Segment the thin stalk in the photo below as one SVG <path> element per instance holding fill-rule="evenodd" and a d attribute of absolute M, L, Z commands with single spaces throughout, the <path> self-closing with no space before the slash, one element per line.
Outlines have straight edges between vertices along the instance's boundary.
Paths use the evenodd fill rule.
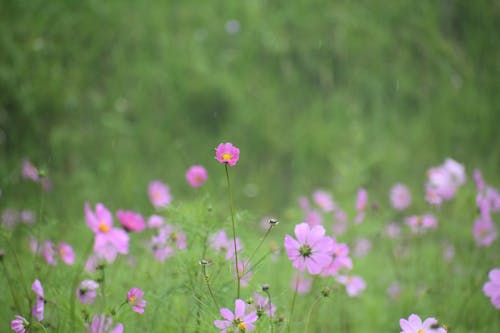
<path fill-rule="evenodd" d="M 8 273 L 7 267 L 5 263 L 3 258 L 0 260 L 2 264 L 7 282 L 11 293 L 16 310 L 18 313 L 22 313 L 21 308 L 17 300 L 17 298 L 14 292 L 14 286 L 12 285 L 12 281 L 9 274 Z"/>
<path fill-rule="evenodd" d="M 297 275 L 294 294 L 292 300 L 291 306 L 290 315 L 288 320 L 287 331 L 290 332 L 290 329 L 291 325 L 290 325 L 292 317 L 293 317 L 294 308 L 297 294 L 300 277 L 301 276 Z"/>
<path fill-rule="evenodd" d="M 75 274 L 70 292 L 70 305 L 71 327 L 71 332 L 75 332 L 75 320 L 76 294 L 76 290 L 78 286 L 78 281 L 80 276 L 84 269 L 85 265 L 85 258 L 89 258 L 88 257 L 92 249 L 94 241 L 92 238 L 91 241 L 88 246 L 85 252 L 81 262 L 78 270 Z"/>
<path fill-rule="evenodd" d="M 216 305 L 217 309 L 220 309 L 220 307 L 217 301 L 210 285 L 210 282 L 208 276 L 206 272 L 206 265 L 202 263 L 202 267 L 203 273 L 206 283 L 207 286 L 212 299 L 213 300 L 215 305 Z"/>
<path fill-rule="evenodd" d="M 309 309 L 306 321 L 305 330 L 304 328 L 304 333 L 307 333 L 308 331 L 308 327 L 310 322 L 310 318 L 312 313 L 312 311 L 314 307 L 322 297 L 323 296 L 317 296 L 313 303 L 311 305 L 310 309 Z"/>
<path fill-rule="evenodd" d="M 270 290 L 266 290 L 265 292 L 268 297 L 269 301 L 269 314 L 271 329 L 271 333 L 274 333 L 273 319 L 272 312 L 272 304 L 271 295 L 269 291 Z"/>
<path fill-rule="evenodd" d="M 99 266 L 102 273 L 101 283 L 102 289 L 101 287 L 102 292 L 102 296 L 103 306 L 105 310 L 106 308 L 106 292 L 105 288 L 106 284 L 105 267 L 106 268 L 104 264 L 102 264 Z"/>
<path fill-rule="evenodd" d="M 225 169 L 228 188 L 228 195 L 231 217 L 232 227 L 233 237 L 233 241 L 235 257 L 235 270 L 237 278 L 237 299 L 241 298 L 240 297 L 240 283 L 241 277 L 238 270 L 238 257 L 236 239 L 236 234 L 234 217 L 234 213 L 232 195 L 228 168 L 228 164 L 226 162 L 225 165 Z"/>
<path fill-rule="evenodd" d="M 263 237 L 262 237 L 260 242 L 256 248 L 254 250 L 250 256 L 246 263 L 249 265 L 254 256 L 262 245 L 273 227 L 273 225 L 270 225 L 266 231 L 266 232 Z M 243 267 L 243 272 L 245 272 L 246 266 L 245 264 Z"/>

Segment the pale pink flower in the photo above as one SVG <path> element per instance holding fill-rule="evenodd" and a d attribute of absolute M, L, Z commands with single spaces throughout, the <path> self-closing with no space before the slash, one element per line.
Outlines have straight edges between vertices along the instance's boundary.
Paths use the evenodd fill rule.
<path fill-rule="evenodd" d="M 58 252 L 63 262 L 68 265 L 72 265 L 74 263 L 75 259 L 75 254 L 72 247 L 68 243 L 62 242 L 58 244 Z"/>
<path fill-rule="evenodd" d="M 385 233 L 389 238 L 394 239 L 398 238 L 400 236 L 401 232 L 401 228 L 399 224 L 395 222 L 391 222 L 386 226 L 385 231 Z"/>
<path fill-rule="evenodd" d="M 20 221 L 26 224 L 34 224 L 36 219 L 36 216 L 34 212 L 30 210 L 22 210 L 20 213 Z"/>
<path fill-rule="evenodd" d="M 8 209 L 3 210 L 1 218 L 2 222 L 2 224 L 6 227 L 11 228 L 15 226 L 18 222 L 20 217 L 18 211 L 10 208 L 6 208 Z"/>
<path fill-rule="evenodd" d="M 251 270 L 251 266 L 247 259 L 240 259 L 238 263 L 238 273 L 237 273 L 240 278 L 240 285 L 243 287 L 247 287 L 251 279 L 253 274 Z M 236 274 L 234 274 L 235 279 L 237 278 Z"/>
<path fill-rule="evenodd" d="M 340 222 L 333 223 L 331 228 L 334 235 L 341 235 L 345 233 L 347 229 L 348 225 L 346 221 L 338 221 Z"/>
<path fill-rule="evenodd" d="M 489 297 L 492 304 L 495 308 L 500 309 L 500 268 L 493 268 L 489 273 L 489 280 L 483 286 L 483 293 L 488 297 Z"/>
<path fill-rule="evenodd" d="M 19 315 L 15 315 L 15 319 L 11 321 L 11 329 L 16 333 L 27 333 L 28 331 L 29 326 L 29 322 L 23 317 Z"/>
<path fill-rule="evenodd" d="M 86 324 L 87 332 L 90 333 L 123 333 L 123 324 L 119 323 L 113 328 L 112 317 L 106 318 L 105 314 L 100 315 L 102 316 L 95 315 L 92 320 L 91 324 Z"/>
<path fill-rule="evenodd" d="M 190 167 L 187 171 L 185 176 L 188 183 L 191 187 L 199 187 L 205 183 L 208 177 L 208 173 L 207 171 L 203 166 L 199 165 L 195 165 Z"/>
<path fill-rule="evenodd" d="M 329 212 L 334 210 L 336 205 L 335 204 L 330 193 L 327 192 L 322 190 L 316 190 L 313 194 L 313 199 L 316 204 L 317 205 L 325 212 Z"/>
<path fill-rule="evenodd" d="M 447 158 L 444 163 L 443 166 L 448 172 L 450 174 L 451 180 L 457 187 L 462 185 L 465 184 L 466 180 L 466 175 L 464 166 L 456 161 L 450 158 Z"/>
<path fill-rule="evenodd" d="M 54 257 L 55 253 L 54 246 L 52 242 L 47 240 L 48 241 L 45 241 L 43 246 L 40 249 L 42 257 L 44 258 L 49 265 L 56 265 L 57 263 Z"/>
<path fill-rule="evenodd" d="M 305 221 L 309 226 L 313 227 L 317 225 L 322 225 L 323 222 L 321 213 L 318 213 L 320 212 L 313 210 L 311 210 L 306 212 Z"/>
<path fill-rule="evenodd" d="M 96 290 L 100 287 L 98 283 L 92 280 L 88 279 L 86 279 L 81 282 L 76 292 L 79 300 L 82 304 L 93 304 L 97 295 L 97 294 Z"/>
<path fill-rule="evenodd" d="M 38 321 L 42 321 L 44 317 L 44 306 L 45 302 L 44 295 L 44 291 L 42 286 L 39 280 L 37 278 L 32 285 L 32 289 L 36 294 L 36 298 L 34 307 L 32 309 L 32 314 Z"/>
<path fill-rule="evenodd" d="M 479 169 L 475 169 L 473 172 L 473 178 L 475 182 L 476 186 L 478 192 L 481 192 L 485 187 L 486 186 L 485 183 L 484 179 L 483 179 L 481 171 Z"/>
<path fill-rule="evenodd" d="M 229 239 L 225 231 L 221 230 L 216 233 L 210 236 L 209 239 L 210 246 L 218 252 L 224 252 L 226 253 L 225 257 L 227 261 L 233 258 L 235 253 L 234 248 L 234 243 L 233 239 Z M 237 236 L 236 241 L 236 251 L 239 252 L 243 249 L 239 238 Z"/>
<path fill-rule="evenodd" d="M 488 214 L 484 214 L 484 215 L 475 220 L 473 227 L 473 233 L 477 246 L 484 246 L 489 247 L 497 238 L 497 227 L 493 222 Z"/>
<path fill-rule="evenodd" d="M 500 191 L 490 186 L 486 186 L 482 191 L 478 192 L 476 199 L 477 206 L 485 210 L 495 212 L 500 212 Z"/>
<path fill-rule="evenodd" d="M 149 197 L 151 202 L 156 209 L 160 209 L 165 207 L 169 205 L 173 198 L 171 194 L 168 186 L 162 182 L 158 180 L 153 181 L 149 184 L 148 191 Z"/>
<path fill-rule="evenodd" d="M 140 314 L 144 313 L 144 308 L 146 307 L 147 303 L 143 298 L 144 293 L 141 289 L 137 288 L 133 288 L 128 291 L 127 296 L 127 302 L 132 306 L 132 310 Z"/>
<path fill-rule="evenodd" d="M 353 256 L 359 258 L 365 257 L 370 251 L 372 247 L 372 242 L 367 238 L 357 238 L 354 243 L 353 252 Z"/>
<path fill-rule="evenodd" d="M 404 185 L 400 183 L 397 183 L 391 188 L 390 193 L 390 198 L 391 204 L 393 208 L 399 211 L 402 211 L 409 207 L 411 203 L 411 194 L 408 188 Z"/>
<path fill-rule="evenodd" d="M 366 284 L 364 280 L 360 277 L 358 276 L 354 276 L 340 275 L 336 277 L 337 281 L 345 286 L 347 294 L 351 297 L 353 297 L 357 296 L 366 288 Z"/>
<path fill-rule="evenodd" d="M 119 210 L 116 212 L 116 216 L 122 226 L 126 231 L 133 232 L 139 232 L 145 229 L 146 224 L 141 214 L 137 213 L 133 211 L 127 211 Z"/>
<path fill-rule="evenodd" d="M 399 283 L 395 282 L 393 282 L 387 289 L 386 291 L 388 295 L 391 299 L 397 299 L 400 297 L 401 293 L 401 287 Z"/>
<path fill-rule="evenodd" d="M 254 303 L 253 304 L 255 308 L 256 312 L 259 317 L 263 315 L 264 314 L 268 316 L 269 317 L 273 317 L 275 313 L 276 309 L 276 306 L 270 302 L 268 297 L 261 296 L 261 295 L 255 292 L 253 295 L 253 299 Z"/>
<path fill-rule="evenodd" d="M 423 234 L 425 231 L 429 229 L 433 229 L 437 228 L 437 224 L 438 224 L 437 220 L 433 215 L 429 214 L 425 214 L 421 216 L 415 216 L 417 215 L 411 216 L 406 218 L 405 223 L 409 226 L 413 233 L 419 234 Z"/>
<path fill-rule="evenodd" d="M 304 294 L 309 293 L 312 287 L 313 279 L 306 275 L 299 272 L 297 272 L 292 279 L 290 285 L 291 289 L 294 291 L 296 290 L 298 294 Z"/>
<path fill-rule="evenodd" d="M 148 220 L 148 224 L 147 222 L 149 228 L 160 228 L 164 223 L 164 219 L 162 216 L 156 215 L 151 215 Z"/>
<path fill-rule="evenodd" d="M 220 314 L 224 320 L 214 320 L 214 326 L 221 330 L 221 333 L 238 332 L 246 332 L 253 331 L 255 328 L 254 322 L 258 320 L 258 315 L 253 311 L 247 312 L 246 307 L 246 303 L 240 299 L 235 300 L 235 309 L 234 313 L 230 310 L 226 308 L 220 309 Z"/>
<path fill-rule="evenodd" d="M 22 163 L 22 177 L 25 179 L 29 179 L 35 182 L 39 182 L 40 180 L 39 172 L 38 170 L 29 160 L 25 159 Z"/>
<path fill-rule="evenodd" d="M 356 204 L 356 209 L 358 213 L 354 220 L 354 223 L 357 224 L 361 223 L 364 219 L 368 200 L 368 195 L 366 189 L 362 188 L 358 189 Z"/>
<path fill-rule="evenodd" d="M 433 317 L 425 319 L 423 322 L 418 315 L 411 314 L 408 319 L 409 320 L 404 319 L 400 319 L 400 328 L 402 329 L 401 333 L 447 333 L 446 329 L 439 327 L 437 319 L 433 318 Z"/>
<path fill-rule="evenodd" d="M 308 211 L 310 208 L 309 200 L 306 196 L 302 196 L 298 198 L 299 207 L 304 211 Z"/>
<path fill-rule="evenodd" d="M 331 252 L 333 247 L 333 240 L 329 237 L 325 236 L 325 229 L 321 226 L 315 226 L 311 228 L 307 223 L 301 223 L 295 226 L 295 233 L 297 240 L 287 234 L 285 237 L 284 244 L 288 257 L 292 262 L 294 267 L 301 271 L 307 270 L 310 274 L 319 274 L 322 270 L 324 268 L 330 264 L 332 260 Z"/>
<path fill-rule="evenodd" d="M 239 158 L 240 150 L 236 147 L 232 145 L 233 144 L 229 142 L 227 143 L 222 143 L 217 146 L 215 159 L 221 163 L 226 163 L 230 166 L 233 166 L 238 162 Z"/>
<path fill-rule="evenodd" d="M 327 266 L 323 270 L 321 274 L 322 276 L 330 275 L 334 276 L 338 274 L 338 272 L 342 270 L 347 270 L 345 271 L 351 270 L 353 266 L 351 258 L 349 256 L 349 248 L 346 244 L 342 243 L 337 243 L 334 238 L 334 243 L 332 249 L 332 262 Z"/>
<path fill-rule="evenodd" d="M 443 246 L 443 251 L 442 249 L 443 254 L 443 258 L 445 262 L 448 262 L 452 261 L 455 255 L 455 248 L 452 244 L 445 242 L 441 245 Z"/>

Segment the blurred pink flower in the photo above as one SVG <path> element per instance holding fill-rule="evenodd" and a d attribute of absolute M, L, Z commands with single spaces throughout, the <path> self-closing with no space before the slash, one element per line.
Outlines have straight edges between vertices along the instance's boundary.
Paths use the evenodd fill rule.
<path fill-rule="evenodd" d="M 284 245 L 289 259 L 291 260 L 294 267 L 301 271 L 307 270 L 310 274 L 319 274 L 322 270 L 322 269 L 330 264 L 332 260 L 331 252 L 333 248 L 333 240 L 329 237 L 325 236 L 325 229 L 321 226 L 315 226 L 311 228 L 307 223 L 301 223 L 295 226 L 295 233 L 297 240 L 286 234 L 284 241 Z"/>
<path fill-rule="evenodd" d="M 82 304 L 93 304 L 97 295 L 97 294 L 96 290 L 100 287 L 98 283 L 92 280 L 88 279 L 86 279 L 81 282 L 76 292 L 79 300 Z"/>
<path fill-rule="evenodd" d="M 44 306 L 45 302 L 44 297 L 44 291 L 42 286 L 39 280 L 37 278 L 32 285 L 32 289 L 36 294 L 36 298 L 34 307 L 32 309 L 32 314 L 38 321 L 42 321 L 44 317 Z"/>
<path fill-rule="evenodd" d="M 401 333 L 447 333 L 446 329 L 438 326 L 438 321 L 434 318 L 428 318 L 422 321 L 418 315 L 411 314 L 408 319 L 409 320 L 404 319 L 400 319 L 400 328 L 402 329 Z"/>
<path fill-rule="evenodd" d="M 358 191 L 357 195 L 356 204 L 356 209 L 358 213 L 354 220 L 354 223 L 357 224 L 361 223 L 364 220 L 365 216 L 365 212 L 368 200 L 368 195 L 366 189 L 362 188 L 361 187 Z"/>
<path fill-rule="evenodd" d="M 372 242 L 367 238 L 356 238 L 354 243 L 353 252 L 353 256 L 358 258 L 365 257 L 370 251 L 372 247 Z"/>
<path fill-rule="evenodd" d="M 188 183 L 191 187 L 199 187 L 205 183 L 208 177 L 208 173 L 207 171 L 203 166 L 199 165 L 195 165 L 190 167 L 187 171 L 185 176 Z"/>
<path fill-rule="evenodd" d="M 419 234 L 423 234 L 427 229 L 436 229 L 438 224 L 437 220 L 433 215 L 429 214 L 425 214 L 421 216 L 418 216 L 414 215 L 406 218 L 405 223 L 409 226 L 413 233 Z"/>
<path fill-rule="evenodd" d="M 8 228 L 12 228 L 13 227 L 18 223 L 20 216 L 18 211 L 10 208 L 7 208 L 3 210 L 1 218 L 2 222 L 3 225 Z"/>
<path fill-rule="evenodd" d="M 113 329 L 112 317 L 106 318 L 105 314 L 100 315 L 102 316 L 95 315 L 92 320 L 91 324 L 86 324 L 86 328 L 88 333 L 123 333 L 123 325 L 119 322 Z"/>
<path fill-rule="evenodd" d="M 426 200 L 431 204 L 439 205 L 444 200 L 449 200 L 453 198 L 459 187 L 463 185 L 466 181 L 465 169 L 461 164 L 450 158 L 447 158 L 443 164 L 439 166 L 430 168 L 427 173 L 428 180 L 426 184 Z"/>
<path fill-rule="evenodd" d="M 385 229 L 385 232 L 388 237 L 392 239 L 395 239 L 399 237 L 401 232 L 401 228 L 399 224 L 395 222 L 392 222 L 388 223 Z"/>
<path fill-rule="evenodd" d="M 497 228 L 490 217 L 488 213 L 476 219 L 473 228 L 473 233 L 477 246 L 484 246 L 489 247 L 497 238 Z"/>
<path fill-rule="evenodd" d="M 321 274 L 322 276 L 330 275 L 334 276 L 338 274 L 338 272 L 344 269 L 347 271 L 352 269 L 353 266 L 351 258 L 349 256 L 349 248 L 346 244 L 342 243 L 337 243 L 334 238 L 334 243 L 332 249 L 332 262 L 327 266 L 323 270 Z"/>
<path fill-rule="evenodd" d="M 313 279 L 303 273 L 297 272 L 296 273 L 292 279 L 290 285 L 291 289 L 295 291 L 295 289 L 297 289 L 297 293 L 300 294 L 304 294 L 308 293 L 311 289 L 312 287 Z"/>
<path fill-rule="evenodd" d="M 62 242 L 58 244 L 58 252 L 60 256 L 62 261 L 68 265 L 72 265 L 74 263 L 75 259 L 75 254 L 72 247 L 68 244 L 64 242 Z"/>
<path fill-rule="evenodd" d="M 318 225 L 322 225 L 323 221 L 322 220 L 322 215 L 318 211 L 312 210 L 310 210 L 306 212 L 305 221 L 309 226 L 313 227 Z"/>
<path fill-rule="evenodd" d="M 140 314 L 144 313 L 144 308 L 146 307 L 147 303 L 143 298 L 144 293 L 141 289 L 137 288 L 133 287 L 135 288 L 130 289 L 127 294 L 127 303 L 128 303 L 132 306 L 132 310 Z"/>
<path fill-rule="evenodd" d="M 316 190 L 313 194 L 313 199 L 316 204 L 317 205 L 325 212 L 329 212 L 334 210 L 335 208 L 335 204 L 330 193 L 327 192 L 322 190 Z"/>
<path fill-rule="evenodd" d="M 253 331 L 255 328 L 254 322 L 258 319 L 256 312 L 252 311 L 248 312 L 246 309 L 246 303 L 240 299 L 235 300 L 235 309 L 234 313 L 230 310 L 226 308 L 220 309 L 220 314 L 224 320 L 214 320 L 214 326 L 221 330 L 221 333 L 236 332 L 242 332 Z"/>
<path fill-rule="evenodd" d="M 169 205 L 172 200 L 172 196 L 170 190 L 168 186 L 162 182 L 158 180 L 153 181 L 149 184 L 148 191 L 150 200 L 153 205 L 156 209 L 160 209 L 165 207 Z"/>
<path fill-rule="evenodd" d="M 22 210 L 20 213 L 20 221 L 26 224 L 34 224 L 36 219 L 36 216 L 34 212 L 30 210 Z"/>
<path fill-rule="evenodd" d="M 151 215 L 148 220 L 148 227 L 151 228 L 160 228 L 164 223 L 164 219 L 162 216 L 156 215 Z"/>
<path fill-rule="evenodd" d="M 445 242 L 442 244 L 443 250 L 442 249 L 443 254 L 443 258 L 445 262 L 449 262 L 452 261 L 455 255 L 455 248 L 452 244 Z"/>
<path fill-rule="evenodd" d="M 219 252 L 224 252 L 226 253 L 225 257 L 227 261 L 234 257 L 234 247 L 233 240 L 228 238 L 226 232 L 223 230 L 221 230 L 216 233 L 211 235 L 209 238 L 210 247 Z M 239 238 L 237 236 L 236 241 L 236 249 L 238 253 L 243 249 Z"/>
<path fill-rule="evenodd" d="M 251 266 L 247 259 L 240 259 L 238 263 L 238 274 L 240 278 L 240 285 L 243 287 L 247 287 L 251 279 L 253 274 L 251 270 Z M 234 274 L 234 278 L 236 279 L 237 278 L 236 274 Z M 232 268 L 233 266 L 234 268 L 234 262 L 233 264 Z"/>
<path fill-rule="evenodd" d="M 269 317 L 273 317 L 275 313 L 276 309 L 276 306 L 270 302 L 268 297 L 261 296 L 261 295 L 255 292 L 254 291 L 253 297 L 254 305 L 256 312 L 259 317 L 263 315 L 264 314 L 268 316 Z"/>
<path fill-rule="evenodd" d="M 217 146 L 216 151 L 216 155 L 215 157 L 219 163 L 226 163 L 230 166 L 233 166 L 238 162 L 239 158 L 240 150 L 234 146 L 233 147 L 232 143 L 228 142 L 229 143 L 222 143 Z"/>
<path fill-rule="evenodd" d="M 481 192 L 485 187 L 485 183 L 480 170 L 479 169 L 475 169 L 473 172 L 473 178 L 475 182 L 476 186 L 478 192 Z"/>
<path fill-rule="evenodd" d="M 400 211 L 404 210 L 410 206 L 411 202 L 411 194 L 408 188 L 404 185 L 400 183 L 397 183 L 391 188 L 390 193 L 390 199 L 392 207 L 397 210 Z"/>
<path fill-rule="evenodd" d="M 39 172 L 38 170 L 29 160 L 25 159 L 22 163 L 22 177 L 25 179 L 29 179 L 35 182 L 39 182 L 40 181 Z"/>
<path fill-rule="evenodd" d="M 310 208 L 309 200 L 306 196 L 302 196 L 298 198 L 299 207 L 304 211 L 308 211 Z"/>
<path fill-rule="evenodd" d="M 15 315 L 15 319 L 11 321 L 11 329 L 16 333 L 27 333 L 28 331 L 29 326 L 30 326 L 28 321 L 23 317 L 19 315 Z"/>
<path fill-rule="evenodd" d="M 483 286 L 483 293 L 488 297 L 489 297 L 492 304 L 495 308 L 500 309 L 500 268 L 493 268 L 489 273 L 489 280 Z"/>
<path fill-rule="evenodd" d="M 56 261 L 54 257 L 55 253 L 54 246 L 52 242 L 48 240 L 46 240 L 40 250 L 42 255 L 46 262 L 50 265 L 56 265 Z"/>
<path fill-rule="evenodd" d="M 401 293 L 401 287 L 399 283 L 395 282 L 394 282 L 390 284 L 386 291 L 388 295 L 391 299 L 397 299 L 400 297 Z"/>
<path fill-rule="evenodd" d="M 119 210 L 116 212 L 116 216 L 122 226 L 126 231 L 133 232 L 139 232 L 145 229 L 146 224 L 143 218 L 140 214 L 133 211 L 127 211 Z"/>
<path fill-rule="evenodd" d="M 357 296 L 366 288 L 366 284 L 364 280 L 360 277 L 358 276 L 354 276 L 340 275 L 336 277 L 337 281 L 345 286 L 347 294 L 351 297 L 353 297 Z"/>

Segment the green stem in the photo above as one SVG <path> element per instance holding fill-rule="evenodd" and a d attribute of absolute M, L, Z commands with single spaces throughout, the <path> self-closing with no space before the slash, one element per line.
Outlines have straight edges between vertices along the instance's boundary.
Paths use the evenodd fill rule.
<path fill-rule="evenodd" d="M 288 320 L 287 331 L 290 332 L 290 329 L 291 325 L 290 325 L 292 317 L 293 317 L 294 308 L 297 294 L 300 277 L 301 276 L 297 275 L 294 294 L 292 300 L 291 306 L 290 315 Z"/>
<path fill-rule="evenodd" d="M 8 273 L 7 267 L 5 263 L 3 257 L 1 260 L 4 271 L 5 276 L 12 296 L 15 308 L 18 313 L 22 313 L 21 308 L 17 300 L 17 298 L 14 292 L 14 286 L 12 285 L 12 281 L 9 274 Z"/>
<path fill-rule="evenodd" d="M 234 217 L 234 213 L 232 195 L 228 168 L 228 164 L 226 162 L 225 165 L 225 169 L 228 188 L 228 196 L 230 209 L 232 226 L 233 238 L 234 251 L 235 259 L 235 271 L 237 278 L 237 299 L 241 298 L 240 297 L 240 283 L 241 277 L 239 273 L 238 266 L 238 256 L 237 251 L 236 234 Z"/>
<path fill-rule="evenodd" d="M 308 332 L 308 328 L 310 321 L 311 314 L 314 307 L 318 302 L 322 296 L 317 296 L 313 303 L 311 305 L 310 309 L 309 309 L 306 321 L 305 330 L 304 328 L 304 333 L 306 333 Z"/>
<path fill-rule="evenodd" d="M 207 286 L 210 294 L 215 305 L 216 305 L 217 309 L 220 309 L 220 307 L 217 301 L 210 285 L 210 282 L 208 276 L 206 272 L 206 265 L 202 263 L 202 267 L 203 273 L 206 283 Z"/>
<path fill-rule="evenodd" d="M 273 321 L 272 312 L 272 304 L 271 295 L 268 289 L 264 292 L 267 294 L 269 301 L 269 314 L 271 329 L 271 333 L 275 332 L 274 331 Z"/>
<path fill-rule="evenodd" d="M 92 238 L 91 241 L 88 246 L 80 263 L 79 268 L 75 274 L 70 292 L 70 305 L 71 327 L 71 332 L 75 332 L 75 320 L 76 294 L 76 290 L 78 286 L 78 281 L 80 276 L 84 269 L 85 265 L 85 261 L 88 257 L 92 249 L 94 241 Z"/>
<path fill-rule="evenodd" d="M 246 262 L 246 264 L 250 264 L 250 263 L 254 256 L 262 245 L 273 227 L 273 225 L 270 225 L 266 231 L 266 232 L 263 237 L 262 237 L 260 242 L 253 252 L 249 258 Z M 243 268 L 243 275 L 246 269 L 246 265 L 244 265 Z"/>

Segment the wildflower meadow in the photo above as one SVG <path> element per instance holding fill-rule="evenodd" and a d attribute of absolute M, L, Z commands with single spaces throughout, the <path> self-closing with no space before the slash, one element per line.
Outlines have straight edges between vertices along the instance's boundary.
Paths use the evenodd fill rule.
<path fill-rule="evenodd" d="M 484 333 L 500 332 L 500 160 L 499 111 L 500 37 L 497 23 L 500 8 L 495 1 L 350 2 L 253 0 L 241 3 L 153 1 L 150 5 L 132 1 L 6 2 L 0 4 L 0 296 L 0 332 L 116 333 L 129 332 L 311 333 L 316 332 Z"/>

